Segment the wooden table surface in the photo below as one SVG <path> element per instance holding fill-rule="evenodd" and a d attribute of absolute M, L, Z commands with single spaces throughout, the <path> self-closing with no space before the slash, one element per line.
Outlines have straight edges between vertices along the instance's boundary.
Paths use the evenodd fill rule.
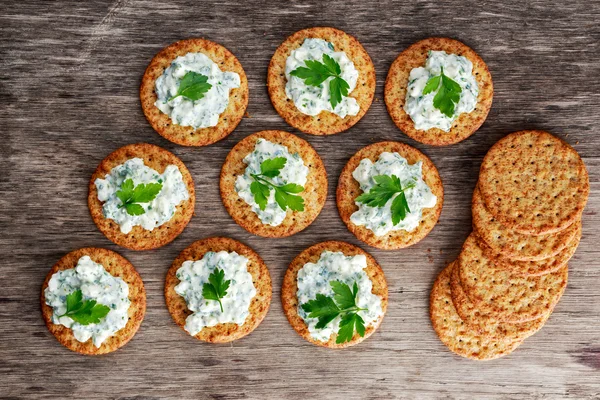
<path fill-rule="evenodd" d="M 53 1 L 5 0 L 0 15 L 0 255 L 0 397 L 93 399 L 97 398 L 294 399 L 317 398 L 600 398 L 600 277 L 599 214 L 600 140 L 597 128 L 600 112 L 600 4 L 596 1 L 468 1 L 424 2 L 307 1 L 284 4 L 277 1 Z M 527 128 L 546 129 L 571 143 L 583 157 L 590 173 L 591 194 L 583 219 L 584 235 L 570 266 L 569 286 L 546 327 L 506 358 L 484 363 L 463 359 L 448 351 L 433 332 L 428 315 L 429 292 L 437 273 L 456 256 L 470 229 L 470 200 L 482 158 L 491 145 L 510 132 Z M 271 107 L 265 84 L 269 58 L 286 36 L 302 28 L 321 25 L 338 27 L 357 37 L 372 57 L 377 71 L 376 99 L 363 120 L 345 133 L 327 137 L 308 136 L 289 127 Z M 485 124 L 475 135 L 460 144 L 438 148 L 415 143 L 393 125 L 383 103 L 383 83 L 391 62 L 409 44 L 430 36 L 451 36 L 474 48 L 489 65 L 496 89 L 493 107 Z M 203 36 L 229 48 L 243 64 L 250 84 L 249 115 L 227 139 L 205 148 L 185 148 L 164 140 L 145 122 L 137 91 L 145 67 L 156 52 L 178 39 Z M 286 129 L 308 140 L 324 159 L 329 177 L 329 193 L 323 212 L 308 229 L 290 238 L 269 240 L 250 235 L 231 220 L 219 198 L 218 175 L 226 154 L 241 138 L 262 129 Z M 383 140 L 396 140 L 418 147 L 434 161 L 444 181 L 445 201 L 440 222 L 426 239 L 411 248 L 385 252 L 359 243 L 347 230 L 337 214 L 334 195 L 338 175 L 348 158 L 364 145 Z M 278 298 L 286 265 L 308 245 L 333 238 L 360 245 L 373 254 L 383 267 L 389 286 L 389 308 L 380 330 L 362 344 L 342 351 L 318 348 L 302 340 L 288 324 Z M 186 163 L 196 181 L 196 215 L 182 235 L 169 245 L 153 251 L 135 252 L 114 246 L 98 230 L 89 216 L 86 199 L 88 180 L 98 163 L 111 151 L 133 142 L 155 143 L 175 153 Z M 263 323 L 248 337 L 227 345 L 210 345 L 193 339 L 174 324 L 166 308 L 162 292 L 165 274 L 175 256 L 193 241 L 213 235 L 228 235 L 253 247 L 265 260 L 273 277 L 273 305 Z M 86 357 L 69 351 L 57 342 L 43 325 L 38 298 L 42 281 L 53 264 L 67 252 L 85 246 L 99 246 L 118 251 L 134 264 L 145 282 L 148 304 L 145 320 L 135 338 L 121 350 L 103 357 Z"/>

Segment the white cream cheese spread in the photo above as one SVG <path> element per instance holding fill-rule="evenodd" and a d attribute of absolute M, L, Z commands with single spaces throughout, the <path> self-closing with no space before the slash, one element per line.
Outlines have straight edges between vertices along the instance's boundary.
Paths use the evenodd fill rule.
<path fill-rule="evenodd" d="M 476 106 L 479 89 L 473 73 L 473 65 L 466 57 L 453 54 L 448 54 L 444 51 L 429 51 L 425 66 L 412 69 L 410 73 L 404 109 L 413 121 L 416 129 L 421 130 L 427 130 L 433 128 L 438 128 L 446 132 L 450 130 L 454 121 L 460 114 L 472 112 Z M 460 98 L 454 109 L 454 113 L 451 118 L 444 114 L 433 105 L 436 91 L 423 95 L 423 91 L 428 81 L 432 77 L 440 75 L 442 68 L 445 75 L 455 81 L 461 88 Z"/>
<path fill-rule="evenodd" d="M 84 343 L 91 338 L 95 347 L 100 347 L 104 341 L 126 326 L 128 319 L 128 310 L 131 303 L 128 297 L 129 293 L 129 286 L 121 278 L 113 276 L 105 270 L 103 266 L 91 260 L 90 256 L 84 256 L 79 259 L 75 268 L 63 270 L 53 274 L 44 293 L 46 304 L 53 309 L 52 322 L 71 329 L 76 340 Z M 110 308 L 108 314 L 97 323 L 83 325 L 75 321 L 68 316 L 62 316 L 67 311 L 66 296 L 81 289 L 83 301 L 90 300 L 96 300 L 97 304 L 101 304 Z"/>
<path fill-rule="evenodd" d="M 286 146 L 276 144 L 264 139 L 260 138 L 257 141 L 253 152 L 250 153 L 242 160 L 247 166 L 243 175 L 239 175 L 236 180 L 235 189 L 240 197 L 251 206 L 253 212 L 255 212 L 263 224 L 268 224 L 272 226 L 277 226 L 281 224 L 287 215 L 287 211 L 280 208 L 275 199 L 275 191 L 271 189 L 265 209 L 261 210 L 259 206 L 256 202 L 252 193 L 250 187 L 254 179 L 251 174 L 261 174 L 261 163 L 266 160 L 280 157 L 284 157 L 287 161 L 277 177 L 270 178 L 272 183 L 278 186 L 293 183 L 304 187 L 306 183 L 309 170 L 298 153 L 291 154 Z"/>
<path fill-rule="evenodd" d="M 341 316 L 336 317 L 325 327 L 321 329 L 316 328 L 318 318 L 309 318 L 307 312 L 303 310 L 301 306 L 311 300 L 315 299 L 317 294 L 322 294 L 329 297 L 333 297 L 334 293 L 331 287 L 331 281 L 338 281 L 347 284 L 351 289 L 356 282 L 358 286 L 358 293 L 355 304 L 360 308 L 365 310 L 358 311 L 358 315 L 364 320 L 365 327 L 374 325 L 383 315 L 380 297 L 372 293 L 372 283 L 365 271 L 367 267 L 367 261 L 365 255 L 346 256 L 341 252 L 324 251 L 316 263 L 307 263 L 298 271 L 297 282 L 298 313 L 307 325 L 311 336 L 316 340 L 325 342 L 329 340 L 331 335 L 338 332 Z"/>
<path fill-rule="evenodd" d="M 234 72 L 222 72 L 217 64 L 204 54 L 191 52 L 176 58 L 160 77 L 156 79 L 155 87 L 157 98 L 155 106 L 164 113 L 170 116 L 174 124 L 199 128 L 213 127 L 217 125 L 221 113 L 225 111 L 229 103 L 229 93 L 231 89 L 240 87 L 240 76 Z M 207 82 L 212 86 L 201 99 L 193 101 L 184 96 L 176 97 L 181 80 L 189 72 L 195 72 L 208 77 Z"/>
<path fill-rule="evenodd" d="M 321 39 L 310 38 L 305 40 L 300 47 L 292 51 L 286 62 L 285 73 L 287 80 L 285 91 L 287 97 L 293 101 L 299 111 L 306 115 L 316 116 L 322 111 L 329 111 L 343 118 L 349 115 L 357 115 L 360 109 L 356 99 L 348 96 L 343 98 L 333 109 L 330 103 L 329 81 L 335 78 L 330 77 L 318 86 L 307 85 L 303 79 L 291 75 L 291 72 L 300 67 L 304 67 L 307 60 L 315 60 L 321 62 L 324 54 L 333 58 L 341 67 L 341 77 L 349 86 L 348 95 L 355 89 L 359 74 L 353 63 L 343 51 L 335 52 L 333 44 Z"/>
<path fill-rule="evenodd" d="M 189 199 L 189 194 L 181 173 L 176 165 L 170 165 L 166 167 L 164 173 L 160 174 L 152 168 L 146 166 L 141 158 L 134 158 L 128 160 L 124 163 L 113 168 L 103 179 L 99 178 L 95 180 L 99 200 L 103 203 L 103 213 L 105 217 L 114 220 L 120 227 L 121 233 L 128 234 L 134 226 L 141 226 L 147 230 L 151 230 L 169 221 L 176 212 L 176 207 L 182 202 Z M 139 204 L 144 208 L 145 212 L 140 215 L 129 215 L 124 207 L 120 207 L 122 203 L 115 193 L 120 190 L 122 183 L 131 178 L 134 184 L 161 183 L 163 187 L 153 201 Z"/>
<path fill-rule="evenodd" d="M 404 191 L 410 211 L 403 220 L 394 226 L 392 220 L 391 206 L 397 194 L 390 199 L 383 207 L 371 207 L 359 202 L 355 202 L 359 209 L 351 215 L 350 219 L 355 225 L 364 226 L 372 231 L 378 236 L 384 235 L 391 231 L 401 230 L 412 231 L 417 228 L 422 217 L 423 208 L 430 208 L 435 206 L 437 198 L 422 178 L 422 161 L 409 165 L 406 159 L 397 153 L 383 152 L 375 164 L 369 159 L 363 159 L 352 174 L 359 184 L 361 189 L 365 193 L 370 191 L 375 185 L 374 177 L 381 175 L 394 175 L 400 179 L 402 187 L 412 186 Z"/>
<path fill-rule="evenodd" d="M 193 336 L 199 332 L 205 327 L 210 327 L 224 323 L 234 323 L 241 326 L 249 315 L 249 306 L 256 293 L 251 274 L 247 270 L 248 259 L 235 252 L 218 251 L 220 252 L 207 252 L 202 259 L 195 261 L 185 261 L 175 274 L 180 282 L 175 288 L 175 292 L 184 298 L 188 308 L 192 313 L 186 318 L 185 330 Z M 204 284 L 209 283 L 209 276 L 217 269 L 224 271 L 224 281 L 229 280 L 231 281 L 225 295 L 221 300 L 223 312 L 218 301 L 207 299 L 202 296 Z"/>

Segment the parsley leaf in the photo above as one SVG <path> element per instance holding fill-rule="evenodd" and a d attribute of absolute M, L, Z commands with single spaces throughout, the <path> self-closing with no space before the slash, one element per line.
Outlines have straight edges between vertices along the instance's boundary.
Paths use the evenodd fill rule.
<path fill-rule="evenodd" d="M 459 102 L 462 89 L 459 84 L 444 74 L 442 66 L 441 70 L 441 74 L 430 78 L 426 84 L 423 91 L 423 95 L 429 94 L 437 90 L 437 92 L 433 100 L 433 105 L 445 115 L 450 118 L 452 118 L 454 114 L 456 104 Z"/>
<path fill-rule="evenodd" d="M 378 175 L 373 178 L 376 183 L 368 192 L 363 193 L 356 198 L 355 201 L 366 205 L 372 207 L 380 208 L 385 206 L 389 200 L 397 194 L 391 205 L 392 222 L 395 227 L 401 220 L 406 219 L 406 214 L 411 212 L 405 194 L 406 190 L 414 187 L 414 182 L 403 187 L 399 178 L 394 175 L 389 176 L 385 175 Z"/>
<path fill-rule="evenodd" d="M 364 319 L 358 315 L 358 311 L 366 311 L 366 309 L 360 308 L 356 305 L 356 300 L 358 293 L 358 286 L 355 281 L 352 289 L 345 283 L 338 281 L 331 281 L 330 284 L 334 293 L 333 299 L 322 294 L 317 294 L 315 299 L 301 305 L 302 309 L 307 312 L 309 318 L 319 318 L 315 327 L 318 329 L 324 328 L 337 317 L 341 315 L 338 334 L 336 340 L 338 344 L 347 342 L 351 340 L 354 334 L 354 329 L 362 338 L 365 333 Z"/>
<path fill-rule="evenodd" d="M 76 290 L 66 296 L 66 304 L 67 308 L 65 313 L 59 317 L 67 316 L 76 322 L 82 325 L 87 325 L 93 323 L 97 323 L 109 313 L 110 309 L 107 305 L 98 304 L 96 300 L 90 300 L 82 301 L 83 296 L 81 290 Z"/>
<path fill-rule="evenodd" d="M 279 176 L 281 170 L 285 165 L 287 161 L 285 157 L 277 157 L 272 159 L 267 159 L 262 162 L 260 166 L 261 170 L 261 174 L 250 174 L 254 180 L 250 186 L 250 190 L 254 197 L 255 201 L 261 210 L 265 210 L 270 194 L 271 188 L 275 190 L 275 200 L 280 208 L 285 211 L 288 208 L 294 211 L 304 211 L 304 200 L 302 197 L 294 194 L 301 193 L 305 188 L 299 184 L 290 183 L 280 186 L 276 185 L 266 178 L 273 178 Z"/>
<path fill-rule="evenodd" d="M 323 62 L 312 60 L 305 60 L 306 67 L 298 67 L 289 74 L 295 76 L 303 80 L 306 85 L 313 86 L 319 86 L 330 77 L 334 78 L 329 82 L 330 102 L 333 109 L 342 101 L 342 98 L 348 96 L 349 86 L 347 82 L 341 77 L 341 66 L 333 58 L 326 54 L 323 54 Z"/>
<path fill-rule="evenodd" d="M 145 214 L 144 208 L 136 203 L 147 203 L 155 199 L 162 188 L 162 183 L 156 183 L 140 184 L 134 187 L 133 180 L 131 179 L 127 179 L 122 184 L 119 191 L 116 192 L 116 196 L 121 200 L 122 204 L 117 207 L 120 208 L 126 207 L 125 208 L 128 214 L 133 216 Z"/>
<path fill-rule="evenodd" d="M 223 312 L 223 308 L 221 300 L 227 293 L 227 289 L 228 289 L 232 280 L 224 280 L 224 271 L 218 268 L 216 268 L 209 276 L 209 282 L 203 285 L 202 295 L 205 299 L 218 301 L 220 306 L 221 312 Z"/>
<path fill-rule="evenodd" d="M 206 92 L 212 88 L 211 84 L 207 82 L 208 77 L 202 74 L 191 71 L 188 71 L 181 80 L 178 89 L 177 94 L 167 100 L 170 101 L 177 97 L 182 96 L 194 101 L 198 100 L 203 98 Z"/>

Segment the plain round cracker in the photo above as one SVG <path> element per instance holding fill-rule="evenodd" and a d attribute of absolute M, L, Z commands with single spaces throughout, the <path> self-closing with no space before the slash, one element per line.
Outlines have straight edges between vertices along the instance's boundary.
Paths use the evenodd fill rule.
<path fill-rule="evenodd" d="M 545 131 L 532 130 L 515 132 L 498 141 L 487 153 L 481 165 L 479 180 L 479 186 L 484 202 L 491 213 L 508 228 L 527 234 L 546 234 L 563 230 L 580 219 L 589 195 L 589 178 L 585 165 L 576 150 L 567 143 Z"/>
<path fill-rule="evenodd" d="M 461 319 L 453 305 L 450 281 L 452 269 L 458 266 L 455 260 L 445 268 L 438 276 L 433 286 L 430 296 L 430 317 L 434 330 L 444 345 L 453 352 L 463 357 L 475 360 L 489 360 L 498 358 L 509 354 L 521 344 L 523 340 L 494 339 L 484 336 Z"/>
<path fill-rule="evenodd" d="M 288 37 L 278 48 L 271 59 L 268 70 L 267 85 L 270 98 L 274 107 L 279 114 L 287 123 L 305 133 L 317 135 L 329 135 L 345 131 L 354 125 L 362 118 L 369 108 L 374 96 L 376 84 L 375 68 L 371 59 L 366 51 L 354 37 L 340 30 L 329 27 L 314 27 L 301 30 Z M 324 110 L 316 116 L 306 115 L 299 111 L 292 100 L 287 97 L 285 91 L 287 80 L 285 76 L 285 69 L 286 61 L 292 51 L 300 47 L 306 38 L 320 38 L 333 44 L 336 51 L 343 51 L 353 63 L 359 74 L 355 89 L 349 95 L 357 100 L 360 109 L 357 115 L 353 116 L 348 115 L 344 118 Z"/>
<path fill-rule="evenodd" d="M 340 216 L 350 231 L 360 240 L 369 245 L 382 249 L 397 249 L 410 246 L 420 241 L 431 231 L 438 221 L 442 209 L 444 192 L 442 182 L 436 167 L 428 157 L 418 150 L 408 145 L 398 142 L 379 142 L 363 148 L 353 155 L 344 168 L 339 178 L 336 196 L 338 209 Z M 359 184 L 352 175 L 353 171 L 357 168 L 361 160 L 367 158 L 374 162 L 378 161 L 379 155 L 384 152 L 397 152 L 411 164 L 422 161 L 423 179 L 437 197 L 437 202 L 434 207 L 424 209 L 421 221 L 418 227 L 410 233 L 404 230 L 392 231 L 382 236 L 376 236 L 374 232 L 364 226 L 358 226 L 351 222 L 350 216 L 359 209 L 354 201 L 362 192 Z"/>
<path fill-rule="evenodd" d="M 498 268 L 506 269 L 511 273 L 524 276 L 538 276 L 553 272 L 566 265 L 574 254 L 579 244 L 582 234 L 581 224 L 577 224 L 578 229 L 572 241 L 561 251 L 556 255 L 549 258 L 537 261 L 520 261 L 507 258 L 498 253 L 494 252 L 484 241 L 478 238 L 479 247 L 483 250 L 485 256 L 493 260 L 495 264 Z"/>
<path fill-rule="evenodd" d="M 221 45 L 205 39 L 186 39 L 174 43 L 166 47 L 154 56 L 144 73 L 140 87 L 140 98 L 143 111 L 148 121 L 155 131 L 168 140 L 177 144 L 187 146 L 204 146 L 217 142 L 231 133 L 240 122 L 247 108 L 249 96 L 248 82 L 241 64 L 231 52 Z M 177 57 L 185 55 L 190 52 L 203 53 L 219 66 L 222 71 L 235 72 L 240 76 L 240 87 L 231 89 L 229 93 L 229 103 L 224 112 L 220 114 L 218 123 L 215 127 L 199 128 L 174 124 L 169 116 L 158 109 L 155 105 L 157 98 L 155 90 L 155 82 Z"/>
<path fill-rule="evenodd" d="M 308 142 L 294 135 L 284 131 L 268 130 L 255 133 L 244 138 L 234 146 L 228 155 L 222 167 L 220 177 L 220 191 L 223 204 L 235 222 L 249 232 L 262 237 L 285 237 L 298 233 L 310 225 L 317 217 L 325 204 L 328 184 L 326 171 L 320 156 Z M 293 211 L 288 208 L 286 217 L 280 225 L 274 226 L 263 224 L 258 216 L 246 202 L 240 197 L 235 189 L 235 182 L 238 175 L 243 175 L 247 167 L 243 160 L 246 156 L 254 150 L 256 142 L 261 138 L 287 147 L 290 153 L 299 153 L 309 171 L 303 192 L 298 194 L 304 198 L 304 211 Z"/>
<path fill-rule="evenodd" d="M 98 355 L 113 352 L 126 344 L 137 332 L 144 318 L 146 307 L 146 294 L 142 279 L 131 263 L 119 254 L 110 250 L 101 248 L 81 248 L 65 255 L 54 265 L 45 278 L 41 291 L 41 305 L 43 318 L 49 330 L 61 344 L 73 351 L 87 355 Z M 53 309 L 45 303 L 45 291 L 52 276 L 59 271 L 75 268 L 79 259 L 87 254 L 91 260 L 102 265 L 106 271 L 115 277 L 119 277 L 128 285 L 130 305 L 128 312 L 129 319 L 126 326 L 107 339 L 97 349 L 90 338 L 87 342 L 79 342 L 74 336 L 70 328 L 52 322 Z"/>
<path fill-rule="evenodd" d="M 464 291 L 460 282 L 459 269 L 458 264 L 453 269 L 451 275 L 451 280 L 452 300 L 457 312 L 462 320 L 484 336 L 496 339 L 523 340 L 540 330 L 546 322 L 550 315 L 550 313 L 540 318 L 530 321 L 519 323 L 508 323 L 495 320 L 485 309 L 481 309 L 470 300 Z"/>
<path fill-rule="evenodd" d="M 580 221 L 571 225 L 564 230 L 560 232 L 541 235 L 529 235 L 520 233 L 510 229 L 499 222 L 489 211 L 486 207 L 481 196 L 479 188 L 476 187 L 473 194 L 472 201 L 472 206 L 473 226 L 479 237 L 492 249 L 508 258 L 521 261 L 537 261 L 549 258 L 558 255 L 574 239 L 581 224 Z"/>
<path fill-rule="evenodd" d="M 486 313 L 496 320 L 515 323 L 535 320 L 551 313 L 566 288 L 568 276 L 568 265 L 554 272 L 540 276 L 528 277 L 514 275 L 503 269 L 496 267 L 493 261 L 487 258 L 479 247 L 476 237 L 472 234 L 466 240 L 459 256 L 459 272 L 461 285 L 468 298 L 472 301 L 477 308 Z"/>
<path fill-rule="evenodd" d="M 256 289 L 256 295 L 252 298 L 249 308 L 250 314 L 241 326 L 234 323 L 224 323 L 209 327 L 205 327 L 193 337 L 206 342 L 215 343 L 226 343 L 242 338 L 255 330 L 265 317 L 269 309 L 272 296 L 272 288 L 269 270 L 259 255 L 251 248 L 233 239 L 222 237 L 213 237 L 194 242 L 180 253 L 166 274 L 164 293 L 167 307 L 175 323 L 189 335 L 185 328 L 186 319 L 191 313 L 184 298 L 175 292 L 175 288 L 180 282 L 175 274 L 185 261 L 196 261 L 202 259 L 206 253 L 211 251 L 216 252 L 222 251 L 233 252 L 248 258 L 247 270 L 252 276 L 253 284 Z"/>
<path fill-rule="evenodd" d="M 127 145 L 116 150 L 110 154 L 102 161 L 93 174 L 89 183 L 88 205 L 92 218 L 99 229 L 107 238 L 116 244 L 134 250 L 143 250 L 154 249 L 166 245 L 175 239 L 185 228 L 194 214 L 195 200 L 194 182 L 191 175 L 181 160 L 169 151 L 154 145 L 142 143 Z M 176 208 L 176 212 L 171 219 L 162 225 L 155 228 L 151 231 L 145 229 L 141 226 L 136 226 L 127 234 L 122 233 L 119 226 L 114 220 L 105 218 L 102 211 L 103 205 L 98 198 L 97 188 L 94 183 L 97 178 L 103 179 L 112 169 L 128 160 L 136 157 L 142 159 L 145 165 L 162 174 L 168 165 L 176 165 L 181 173 L 189 194 L 189 199 L 180 203 Z"/>
<path fill-rule="evenodd" d="M 388 288 L 383 271 L 377 262 L 370 254 L 358 247 L 348 243 L 339 241 L 326 241 L 314 245 L 304 250 L 290 263 L 283 280 L 281 295 L 282 306 L 290 324 L 299 335 L 309 342 L 316 345 L 331 348 L 343 348 L 355 345 L 370 337 L 380 325 L 387 309 L 388 299 Z M 380 297 L 382 310 L 384 315 L 376 321 L 374 325 L 367 326 L 363 338 L 356 331 L 351 341 L 340 344 L 336 343 L 337 334 L 333 333 L 327 343 L 312 338 L 307 326 L 303 319 L 298 315 L 297 280 L 298 271 L 307 263 L 317 263 L 323 251 L 341 252 L 347 256 L 365 255 L 367 260 L 365 271 L 372 283 L 372 293 Z"/>
<path fill-rule="evenodd" d="M 384 96 L 388 112 L 398 128 L 408 136 L 422 143 L 437 146 L 449 145 L 460 142 L 476 132 L 486 119 L 492 104 L 493 94 L 493 84 L 491 75 L 486 64 L 475 51 L 459 41 L 447 38 L 434 37 L 422 40 L 412 45 L 399 54 L 391 66 L 385 83 Z M 479 88 L 479 92 L 476 107 L 471 113 L 463 113 L 457 117 L 449 133 L 437 128 L 425 130 L 417 130 L 410 116 L 405 112 L 404 107 L 411 69 L 424 66 L 430 50 L 444 51 L 466 57 L 473 65 L 473 73 Z"/>

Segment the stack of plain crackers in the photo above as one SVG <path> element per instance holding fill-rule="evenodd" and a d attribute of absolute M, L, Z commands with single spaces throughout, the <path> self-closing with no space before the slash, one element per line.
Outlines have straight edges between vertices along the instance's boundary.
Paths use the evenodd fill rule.
<path fill-rule="evenodd" d="M 581 218 L 589 193 L 589 180 L 586 168 L 578 154 L 570 145 L 544 131 L 522 131 L 508 135 L 493 146 L 483 160 L 478 183 L 474 191 L 472 203 L 473 231 L 464 243 L 459 257 L 440 273 L 431 292 L 430 315 L 433 326 L 441 340 L 450 350 L 464 357 L 479 360 L 493 359 L 509 354 L 544 325 L 566 288 L 568 275 L 568 262 L 575 252 L 582 234 Z"/>

